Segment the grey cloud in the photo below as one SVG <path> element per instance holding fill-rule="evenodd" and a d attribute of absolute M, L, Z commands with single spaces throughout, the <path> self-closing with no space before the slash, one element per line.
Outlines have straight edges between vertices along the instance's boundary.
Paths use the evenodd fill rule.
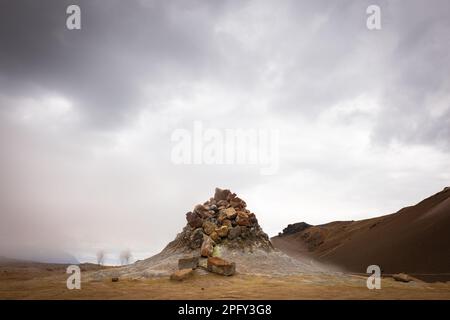
<path fill-rule="evenodd" d="M 210 2 L 188 1 L 127 1 L 76 1 L 82 9 L 82 30 L 70 31 L 65 28 L 65 8 L 74 1 L 6 1 L 0 14 L 0 37 L 2 45 L 0 49 L 0 79 L 4 93 L 22 94 L 25 89 L 29 94 L 35 91 L 57 91 L 68 97 L 82 110 L 87 122 L 91 121 L 98 127 L 123 123 L 129 113 L 136 112 L 140 106 L 140 87 L 144 82 L 157 87 L 161 81 L 185 82 L 202 75 L 216 57 L 211 39 L 213 18 L 220 12 L 215 7 L 221 6 Z"/>
<path fill-rule="evenodd" d="M 388 142 L 395 140 L 407 144 L 415 144 L 436 145 L 448 150 L 450 143 L 449 127 L 450 119 L 450 101 L 448 95 L 450 88 L 449 76 L 450 72 L 450 22 L 448 18 L 450 14 L 450 8 L 447 1 L 435 1 L 431 3 L 423 1 L 413 1 L 403 5 L 398 4 L 389 6 L 392 11 L 388 27 L 394 31 L 396 36 L 396 43 L 386 69 L 385 82 L 382 101 L 383 109 L 379 117 L 374 133 L 374 140 Z M 433 116 L 436 110 L 444 104 L 447 108 L 439 112 L 439 116 Z"/>

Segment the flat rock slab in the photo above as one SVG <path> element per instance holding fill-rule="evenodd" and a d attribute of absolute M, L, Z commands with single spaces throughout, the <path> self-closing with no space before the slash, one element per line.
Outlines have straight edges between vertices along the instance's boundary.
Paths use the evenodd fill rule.
<path fill-rule="evenodd" d="M 191 257 L 184 257 L 178 260 L 178 268 L 179 270 L 186 269 L 195 269 L 198 267 L 199 263 L 199 257 L 197 256 L 193 256 Z"/>
<path fill-rule="evenodd" d="M 235 274 L 236 266 L 234 262 L 230 262 L 225 260 L 218 257 L 209 257 L 207 261 L 207 270 L 211 272 L 227 276 L 230 276 Z"/>
<path fill-rule="evenodd" d="M 398 273 L 400 274 L 396 274 L 392 275 L 392 276 L 394 280 L 407 283 L 413 280 L 409 275 L 402 273 Z"/>

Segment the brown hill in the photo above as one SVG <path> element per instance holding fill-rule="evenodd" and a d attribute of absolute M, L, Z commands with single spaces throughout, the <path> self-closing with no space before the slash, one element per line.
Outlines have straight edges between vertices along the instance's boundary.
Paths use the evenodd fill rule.
<path fill-rule="evenodd" d="M 352 272 L 365 273 L 367 266 L 375 264 L 380 266 L 384 274 L 391 274 L 401 272 L 405 272 L 425 280 L 450 280 L 450 187 L 443 190 L 413 206 L 404 208 L 393 214 L 360 221 L 338 221 L 316 226 L 309 226 L 302 224 L 291 225 L 287 232 L 271 239 L 274 246 L 289 255 L 302 258 L 311 257 L 323 262 L 335 265 Z M 301 226 L 298 232 L 292 232 L 296 225 Z"/>

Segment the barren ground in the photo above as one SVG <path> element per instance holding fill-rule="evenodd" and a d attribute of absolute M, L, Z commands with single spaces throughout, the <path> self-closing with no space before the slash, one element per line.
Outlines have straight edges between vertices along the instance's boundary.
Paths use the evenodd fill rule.
<path fill-rule="evenodd" d="M 0 266 L 0 299 L 450 299 L 450 282 L 442 283 L 428 283 L 417 281 L 406 283 L 397 282 L 390 278 L 382 278 L 382 290 L 367 290 L 365 277 L 346 274 L 339 275 L 315 274 L 270 277 L 266 276 L 237 275 L 229 277 L 224 277 L 212 274 L 196 274 L 191 278 L 182 282 L 173 282 L 166 277 L 138 280 L 131 280 L 121 279 L 118 283 L 110 280 L 94 281 L 84 281 L 82 272 L 82 290 L 67 290 L 66 284 L 65 266 L 38 265 L 28 266 L 13 266 Z"/>

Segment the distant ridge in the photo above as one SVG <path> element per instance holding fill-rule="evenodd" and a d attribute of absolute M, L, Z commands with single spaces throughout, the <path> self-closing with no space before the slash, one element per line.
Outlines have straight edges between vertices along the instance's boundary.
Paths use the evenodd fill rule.
<path fill-rule="evenodd" d="M 446 187 L 440 192 L 424 200 L 413 206 L 403 208 L 396 213 L 375 218 L 358 221 L 339 221 L 316 226 L 310 226 L 294 232 L 292 227 L 279 235 L 271 239 L 274 246 L 289 255 L 301 258 L 306 256 L 314 258 L 321 262 L 329 263 L 352 272 L 365 273 L 367 266 L 374 264 L 379 265 L 385 274 L 404 272 L 417 275 L 420 279 L 433 281 L 442 280 L 450 280 L 450 188 Z"/>

